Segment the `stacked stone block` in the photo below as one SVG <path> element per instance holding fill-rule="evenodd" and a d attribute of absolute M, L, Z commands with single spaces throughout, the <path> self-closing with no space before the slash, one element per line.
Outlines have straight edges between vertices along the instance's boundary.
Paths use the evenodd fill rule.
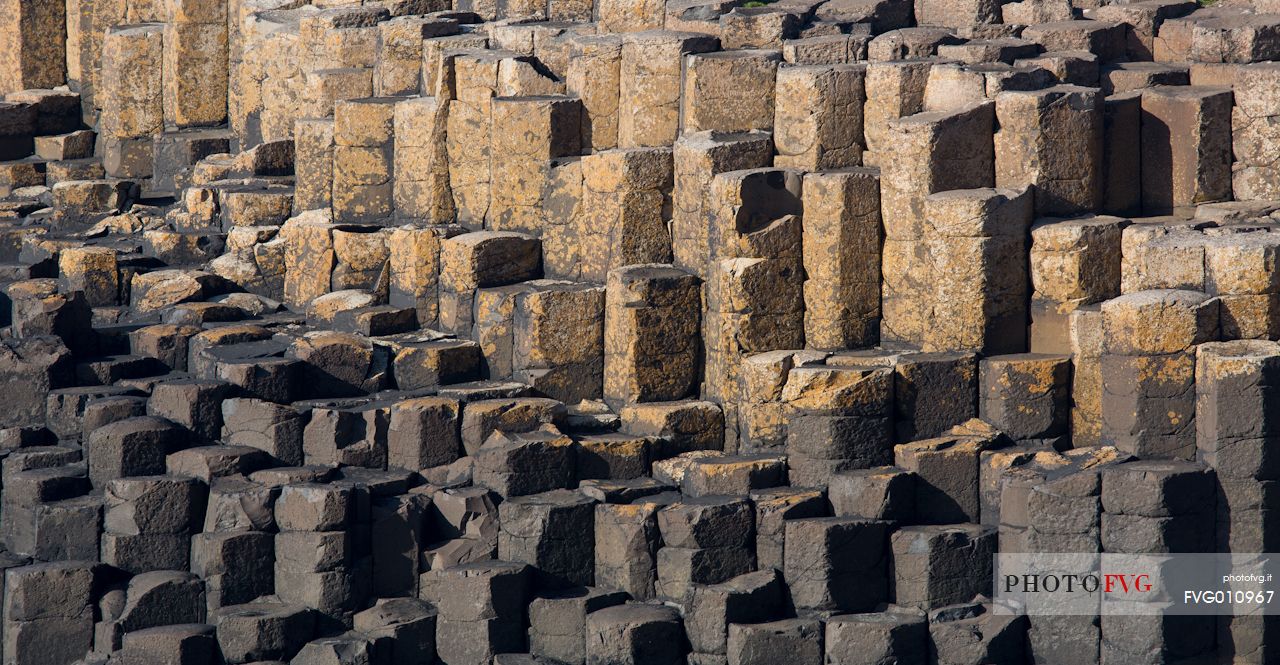
<path fill-rule="evenodd" d="M 1179 207 L 1226 199 L 1231 195 L 1231 91 L 1195 86 L 1156 86 L 1142 92 L 1142 199 L 1144 213 L 1167 212 Z M 1176 131 L 1174 127 L 1186 127 L 1189 131 Z"/>
<path fill-rule="evenodd" d="M 930 301 L 929 292 L 934 282 L 929 229 L 926 223 L 925 198 L 937 192 L 993 186 L 994 182 L 994 149 L 992 141 L 994 103 L 978 103 L 956 111 L 920 113 L 889 121 L 880 164 L 882 168 L 881 214 L 885 231 L 882 265 L 882 341 L 924 342 L 926 316 L 918 304 Z"/>
<path fill-rule="evenodd" d="M 775 83 L 782 54 L 771 50 L 743 50 L 691 54 L 685 58 L 680 115 L 682 133 L 705 131 L 717 131 L 729 133 L 771 129 L 774 125 L 775 113 Z"/>
<path fill-rule="evenodd" d="M 731 172 L 715 176 L 709 196 L 710 242 L 714 259 L 707 280 L 703 326 L 705 374 L 703 394 L 722 403 L 730 403 L 736 390 L 742 359 L 751 353 L 802 347 L 804 331 L 802 254 L 801 181 L 795 171 L 763 169 Z"/>
<path fill-rule="evenodd" d="M 227 7 L 222 3 L 197 0 L 165 2 L 167 13 L 163 37 L 163 93 L 166 104 L 164 121 L 169 127 L 182 128 L 222 125 L 227 119 L 226 105 L 228 80 L 228 26 Z"/>
<path fill-rule="evenodd" d="M 397 102 L 394 112 L 394 178 L 393 196 L 396 209 L 402 217 L 442 223 L 453 218 L 454 202 L 449 183 L 448 157 L 446 136 L 448 103 L 437 97 L 417 97 Z"/>
<path fill-rule="evenodd" d="M 1100 95 L 1096 90 L 1074 86 L 1058 86 L 1034 92 L 1004 92 L 997 97 L 996 112 L 999 129 L 995 134 L 996 182 L 997 187 L 1012 188 L 1034 185 L 1035 212 L 1037 216 L 1074 214 L 1097 209 L 1101 202 L 1101 174 L 1098 169 L 1101 159 L 1103 135 L 1103 120 Z"/>
<path fill-rule="evenodd" d="M 333 184 L 332 188 L 334 219 L 338 222 L 362 222 L 389 217 L 394 211 L 393 183 L 394 163 L 394 117 L 395 101 L 390 99 L 347 100 L 336 105 L 334 115 Z"/>
<path fill-rule="evenodd" d="M 275 559 L 274 582 L 282 602 L 300 605 L 340 618 L 357 610 L 360 599 L 368 588 L 371 562 L 368 557 L 368 541 L 361 543 L 361 534 L 368 538 L 368 498 L 359 487 L 300 483 L 281 486 L 274 512 L 279 531 L 275 536 Z M 363 519 L 365 530 L 361 531 L 361 502 L 365 505 Z"/>
<path fill-rule="evenodd" d="M 657 550 L 655 591 L 659 597 L 679 603 L 689 602 L 697 584 L 718 584 L 755 569 L 754 538 L 743 540 L 740 534 L 754 534 L 754 515 L 751 505 L 745 498 L 714 496 L 697 498 L 686 497 L 657 511 L 657 522 L 664 546 Z"/>
<path fill-rule="evenodd" d="M 619 97 L 618 148 L 669 146 L 677 139 L 680 128 L 680 101 L 686 55 L 715 51 L 716 39 L 705 34 L 658 30 L 645 30 L 625 35 L 621 51 Z"/>
<path fill-rule="evenodd" d="M 4 32 L 12 39 L 6 40 L 3 54 L 0 58 L 3 62 L 3 82 L 0 91 L 5 94 L 32 89 L 53 88 L 66 83 L 68 72 L 68 49 L 64 44 L 71 23 L 68 19 L 66 5 L 58 2 L 15 2 L 7 5 Z"/>
<path fill-rule="evenodd" d="M 1070 320 L 1074 311 L 1119 295 L 1122 259 L 1121 248 L 1122 231 L 1130 223 L 1125 219 L 1108 216 L 1090 216 L 1070 219 L 1049 218 L 1036 220 L 1031 229 L 1030 268 L 1032 292 L 1031 303 L 1030 351 L 1044 353 L 1063 353 L 1071 350 Z"/>
<path fill-rule="evenodd" d="M 1179 461 L 1154 460 L 1132 462 L 1107 468 L 1102 473 L 1102 506 L 1101 537 L 1104 551 L 1122 553 L 1171 553 L 1212 551 L 1216 516 L 1213 475 L 1203 465 Z M 1155 653 L 1164 658 L 1176 658 L 1211 651 L 1215 642 L 1216 622 L 1213 616 L 1146 616 L 1126 614 L 1122 611 L 1102 613 L 1101 661 L 1135 657 L 1129 654 Z M 1159 597 L 1152 600 L 1167 602 L 1171 600 Z"/>
<path fill-rule="evenodd" d="M 701 309 L 701 289 L 696 277 L 670 266 L 658 265 L 640 265 L 610 271 L 606 289 L 604 320 L 604 398 L 618 405 L 639 402 L 675 401 L 690 396 L 698 382 L 699 366 L 698 334 L 700 326 L 697 314 Z"/>
<path fill-rule="evenodd" d="M 577 220 L 576 234 L 580 252 L 578 277 L 585 281 L 606 282 L 609 271 L 628 265 L 651 263 L 669 263 L 672 257 L 670 229 L 668 223 L 673 173 L 672 150 L 665 148 L 614 149 L 583 157 L 582 214 Z"/>
<path fill-rule="evenodd" d="M 1195 453 L 1195 345 L 1214 340 L 1218 333 L 1218 303 L 1203 294 L 1189 291 L 1158 290 L 1135 293 L 1107 301 L 1102 307 L 1103 351 L 1100 361 L 1103 386 L 1102 417 L 1102 441 L 1125 452 L 1145 457 L 1192 459 Z"/>
<path fill-rule="evenodd" d="M 5 643 L 4 656 L 7 661 L 15 663 L 73 663 L 92 647 L 94 635 L 94 569 L 89 562 L 66 562 L 62 563 L 39 563 L 22 566 L 6 566 L 5 578 L 3 634 Z"/>
<path fill-rule="evenodd" d="M 866 68 L 859 65 L 843 65 L 782 67 L 778 73 L 778 99 L 773 126 L 779 156 L 774 165 L 816 171 L 860 165 L 865 142 L 863 131 L 863 114 Z"/>
<path fill-rule="evenodd" d="M 879 294 L 882 234 L 880 226 L 879 177 L 873 170 L 856 169 L 811 173 L 804 178 L 802 203 L 804 208 L 803 254 L 806 279 L 804 286 L 806 345 L 817 348 L 852 348 L 871 345 L 879 336 L 880 303 Z"/>
<path fill-rule="evenodd" d="M 103 110 L 101 133 L 103 138 L 104 166 L 107 175 L 122 178 L 145 178 L 153 175 L 153 136 L 161 131 L 165 122 L 162 97 L 163 83 L 163 24 L 148 24 L 115 28 L 108 31 L 103 40 L 102 65 L 103 84 L 97 95 Z"/>
<path fill-rule="evenodd" d="M 980 351 L 988 353 L 1018 352 L 1026 349 L 1027 302 L 1030 289 L 1026 276 L 1026 238 L 1032 215 L 1032 201 L 1028 190 L 984 189 L 946 192 L 931 195 L 924 200 L 928 257 L 931 262 L 935 290 L 932 311 L 934 324 L 922 331 L 925 351 Z"/>
<path fill-rule="evenodd" d="M 710 238 L 705 216 L 714 208 L 709 204 L 708 191 L 712 178 L 719 173 L 770 166 L 772 152 L 770 136 L 762 132 L 727 134 L 713 132 L 685 133 L 675 142 L 673 150 L 673 177 L 671 230 L 673 243 L 673 257 L 675 265 L 706 279 L 710 265 Z"/>
<path fill-rule="evenodd" d="M 157 570 L 183 570 L 189 567 L 192 532 L 200 530 L 200 516 L 206 501 L 207 489 L 204 483 L 195 478 L 172 476 L 143 476 L 134 478 L 122 478 L 110 481 L 106 487 L 103 520 L 102 561 L 134 574 Z M 166 507 L 164 511 L 157 510 L 160 505 Z"/>
<path fill-rule="evenodd" d="M 550 160 L 580 153 L 581 118 L 582 112 L 581 103 L 572 97 L 546 97 L 498 97 L 492 101 L 492 149 L 505 157 L 500 167 L 494 170 L 491 182 L 492 202 L 487 228 L 540 235 L 543 224 L 543 213 L 540 203 L 550 175 Z"/>

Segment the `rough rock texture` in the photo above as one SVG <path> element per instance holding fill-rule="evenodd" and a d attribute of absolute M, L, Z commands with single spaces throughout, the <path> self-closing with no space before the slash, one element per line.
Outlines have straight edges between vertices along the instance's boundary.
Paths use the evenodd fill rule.
<path fill-rule="evenodd" d="M 1277 552 L 1280 402 L 1280 6 L 1272 0 L 1140 0 L 0 0 L 0 660 L 6 665 L 919 665 L 1280 662 L 1275 620 L 1254 617 L 1008 616 L 990 603 L 996 553 Z"/>

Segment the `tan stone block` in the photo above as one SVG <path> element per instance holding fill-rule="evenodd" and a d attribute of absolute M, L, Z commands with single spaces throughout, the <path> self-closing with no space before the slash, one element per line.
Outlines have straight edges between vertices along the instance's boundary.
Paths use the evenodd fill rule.
<path fill-rule="evenodd" d="M 386 265 L 389 257 L 388 240 L 389 232 L 375 227 L 347 227 L 333 229 L 332 235 L 335 257 L 337 264 L 331 278 L 331 286 L 332 290 L 355 289 L 372 289 Z"/>
<path fill-rule="evenodd" d="M 1123 59 L 1126 51 L 1126 26 L 1120 22 L 1096 20 L 1061 20 L 1029 26 L 1023 31 L 1022 38 L 1041 43 L 1046 51 L 1080 50 L 1095 53 L 1100 61 L 1109 62 Z"/>
<path fill-rule="evenodd" d="M 1269 200 L 1280 196 L 1280 186 L 1275 183 L 1280 176 L 1275 166 L 1273 155 L 1280 146 L 1280 120 L 1277 116 L 1273 89 L 1280 81 L 1280 69 L 1272 63 L 1258 63 L 1238 68 L 1234 90 L 1235 106 L 1232 111 L 1233 172 L 1233 196 L 1238 200 Z"/>
<path fill-rule="evenodd" d="M 660 442 L 656 456 L 668 457 L 693 450 L 718 450 L 722 447 L 724 438 L 724 420 L 721 408 L 712 402 L 692 400 L 633 404 L 622 408 L 619 415 L 624 431 L 636 435 L 652 437 Z"/>
<path fill-rule="evenodd" d="M 452 59 L 454 72 L 456 97 L 449 105 L 446 135 L 450 181 L 459 223 L 478 229 L 487 217 L 490 205 L 490 131 L 492 98 L 499 95 L 499 69 L 504 58 L 516 57 L 512 52 L 484 51 L 470 51 L 457 54 Z"/>
<path fill-rule="evenodd" d="M 596 10 L 597 20 L 599 21 L 601 33 L 615 33 L 636 32 L 660 29 L 664 27 L 666 4 L 663 0 L 598 0 Z"/>
<path fill-rule="evenodd" d="M 933 264 L 935 284 L 932 301 L 932 321 L 923 332 L 924 351 L 972 350 L 987 353 L 1018 353 L 1026 350 L 1028 312 L 1026 308 L 1028 295 L 1026 234 L 1032 219 L 1030 194 L 1027 190 L 976 189 L 944 192 L 929 196 L 925 202 L 926 219 L 929 226 L 929 251 Z"/>
<path fill-rule="evenodd" d="M 929 301 L 920 295 L 929 293 L 933 283 L 933 267 L 928 243 L 921 241 L 903 241 L 886 238 L 882 247 L 881 322 L 880 335 L 882 340 L 922 340 L 924 330 L 932 314 Z"/>
<path fill-rule="evenodd" d="M 164 120 L 168 125 L 179 127 L 215 126 L 224 123 L 227 118 L 228 70 L 227 59 L 227 28 L 225 23 L 193 23 L 171 22 L 165 24 L 163 38 L 163 56 Z"/>
<path fill-rule="evenodd" d="M 333 210 L 338 221 L 357 222 L 386 217 L 393 213 L 392 170 L 392 158 L 391 151 L 380 148 L 336 146 L 334 156 Z"/>
<path fill-rule="evenodd" d="M 372 94 L 371 80 L 369 70 L 362 68 L 339 70 L 327 70 L 328 77 L 321 77 L 320 95 L 311 95 L 307 86 L 313 82 L 309 72 L 305 73 L 301 70 L 299 53 L 302 49 L 296 36 L 286 33 L 277 39 L 274 32 L 269 44 L 258 57 L 266 60 L 266 78 L 262 80 L 261 93 L 262 107 L 258 124 L 263 142 L 290 140 L 294 123 L 298 117 L 331 117 L 334 100 L 364 97 Z"/>
<path fill-rule="evenodd" d="M 164 121 L 162 94 L 163 26 L 157 23 L 138 26 L 126 26 L 109 30 L 104 38 L 102 60 L 103 84 L 97 93 L 97 99 L 103 108 L 102 121 L 99 130 L 105 137 L 120 138 L 149 137 L 162 130 Z"/>
<path fill-rule="evenodd" d="M 802 270 L 797 259 L 736 258 L 717 261 L 708 281 L 703 335 L 705 347 L 706 369 L 704 392 L 708 397 L 724 401 L 730 400 L 737 390 L 740 364 L 745 356 L 760 352 L 802 347 L 804 334 Z"/>
<path fill-rule="evenodd" d="M 549 168 L 548 178 L 542 198 L 544 215 L 542 229 L 544 270 L 547 276 L 552 278 L 578 280 L 582 273 L 580 236 L 583 195 L 582 158 L 572 157 L 553 161 Z"/>
<path fill-rule="evenodd" d="M 85 44 L 87 39 L 84 35 L 84 27 L 92 22 L 93 4 L 87 0 L 69 0 L 61 4 L 66 14 L 65 19 L 66 36 L 65 51 L 66 81 L 70 86 L 80 87 L 84 74 L 84 69 L 82 65 L 82 52 L 87 48 Z"/>
<path fill-rule="evenodd" d="M 127 9 L 125 0 L 110 0 L 89 2 L 85 0 L 81 0 L 79 7 L 68 5 L 71 18 L 80 17 L 80 36 L 78 52 L 74 53 L 68 50 L 69 58 L 79 59 L 81 88 L 89 93 L 88 98 L 93 107 L 101 108 L 101 103 L 97 101 L 97 90 L 100 86 L 102 69 L 104 64 L 102 59 L 106 32 L 109 28 L 126 23 L 126 13 Z"/>
<path fill-rule="evenodd" d="M 947 44 L 957 44 L 962 42 L 951 29 L 937 27 L 913 27 L 890 30 L 878 35 L 867 45 L 867 57 L 869 61 L 910 60 L 928 58 L 935 56 L 940 45 Z"/>
<path fill-rule="evenodd" d="M 334 122 L 328 119 L 300 119 L 295 123 L 295 207 L 298 212 L 331 207 L 331 190 L 333 178 Z"/>
<path fill-rule="evenodd" d="M 285 302 L 295 308 L 304 308 L 315 298 L 329 291 L 330 277 L 336 262 L 332 239 L 332 221 L 327 211 L 311 211 L 289 220 L 280 231 L 280 238 L 285 245 L 285 279 L 284 290 Z"/>
<path fill-rule="evenodd" d="M 70 290 L 84 292 L 86 300 L 91 307 L 112 306 L 119 304 L 120 279 L 115 250 L 104 247 L 87 247 L 83 248 L 66 248 L 59 253 L 58 260 L 59 275 Z"/>
<path fill-rule="evenodd" d="M 816 65 L 841 64 L 865 58 L 865 38 L 859 39 L 850 35 L 825 35 L 784 41 L 782 49 L 784 62 L 799 65 Z"/>
<path fill-rule="evenodd" d="M 393 229 L 388 239 L 390 276 L 389 303 L 395 306 L 416 308 L 419 326 L 432 326 L 438 317 L 438 300 L 441 240 L 461 232 L 461 228 L 454 226 L 436 226 L 418 227 L 407 225 Z"/>
<path fill-rule="evenodd" d="M 736 7 L 721 16 L 719 34 L 723 49 L 780 49 L 784 41 L 800 37 L 802 18 L 797 12 L 780 11 L 767 7 Z"/>
<path fill-rule="evenodd" d="M 514 97 L 523 96 L 560 95 L 565 94 L 565 82 L 551 73 L 532 56 L 505 57 L 500 63 L 498 83 L 498 96 Z"/>
<path fill-rule="evenodd" d="M 739 132 L 770 129 L 774 124 L 776 75 L 781 56 L 777 50 L 744 50 L 690 54 L 685 60 L 680 116 L 682 133 L 686 134 L 701 131 Z"/>
<path fill-rule="evenodd" d="M 1259 295 L 1280 293 L 1280 274 L 1277 270 L 1277 263 L 1280 259 L 1280 240 L 1267 233 L 1241 233 L 1207 238 L 1204 245 L 1206 292 L 1212 295 Z"/>
<path fill-rule="evenodd" d="M 495 379 L 511 378 L 513 368 L 513 333 L 516 296 L 524 289 L 521 284 L 480 289 L 475 292 L 473 310 L 474 321 L 469 336 L 477 342 L 489 377 Z"/>
<path fill-rule="evenodd" d="M 420 91 L 422 95 L 436 97 L 443 102 L 452 99 L 453 77 L 452 57 L 446 57 L 447 52 L 474 49 L 485 49 L 489 43 L 485 34 L 474 33 L 431 38 L 422 40 L 421 46 L 422 54 Z"/>
<path fill-rule="evenodd" d="M 456 21 L 426 16 L 402 16 L 378 24 L 377 56 L 374 68 L 374 94 L 380 96 L 412 95 L 421 92 L 420 86 L 423 79 L 424 44 L 426 40 L 442 36 L 450 35 L 459 29 Z"/>
<path fill-rule="evenodd" d="M 952 111 L 974 103 L 979 103 L 987 99 L 987 71 L 959 63 L 946 62 L 936 64 L 929 69 L 928 81 L 925 87 L 922 110 L 927 112 Z"/>
<path fill-rule="evenodd" d="M 541 236 L 543 223 L 542 198 L 549 182 L 551 159 L 579 153 L 582 108 L 579 100 L 569 97 L 497 97 L 492 104 L 492 152 L 502 158 L 494 160 L 491 181 L 491 206 L 486 228 L 524 232 Z"/>
<path fill-rule="evenodd" d="M 709 234 L 710 256 L 717 258 L 754 257 L 799 260 L 802 253 L 801 202 L 802 178 L 800 171 L 787 169 L 761 168 L 721 173 L 713 176 L 705 204 Z"/>
<path fill-rule="evenodd" d="M 370 98 L 354 100 L 340 100 L 334 106 L 334 137 L 336 146 L 355 147 L 382 147 L 392 140 L 394 132 L 394 112 L 396 100 L 389 98 Z"/>
<path fill-rule="evenodd" d="M 394 150 L 393 137 L 395 100 L 391 98 L 371 98 L 367 99 L 339 101 L 335 107 L 333 174 L 332 199 L 335 220 L 345 222 L 357 222 L 387 217 L 394 211 L 392 175 L 394 168 Z"/>
<path fill-rule="evenodd" d="M 1217 88 L 1178 86 L 1160 86 L 1143 91 L 1142 100 L 1142 189 L 1143 209 L 1149 214 L 1170 211 L 1178 207 L 1231 198 L 1231 115 L 1232 95 L 1230 91 Z"/>
<path fill-rule="evenodd" d="M 1056 303 L 1072 303 L 1076 306 L 1095 303 L 1119 295 L 1122 258 L 1121 244 L 1123 229 L 1129 225 L 1129 221 L 1115 216 L 1091 216 L 1072 219 L 1048 218 L 1037 220 L 1031 229 L 1030 274 L 1035 297 Z"/>
<path fill-rule="evenodd" d="M 933 262 L 934 246 L 926 223 L 925 198 L 935 192 L 984 186 L 994 183 L 993 145 L 990 140 L 994 119 L 994 103 L 986 102 L 956 111 L 922 113 L 890 121 L 884 152 L 876 158 L 881 162 L 881 211 L 886 241 L 882 274 L 882 316 L 881 339 L 923 343 L 929 308 L 921 306 L 935 287 Z M 982 253 L 981 248 L 972 245 L 968 251 Z M 947 250 L 944 243 L 937 248 L 945 255 Z"/>
<path fill-rule="evenodd" d="M 1102 380 L 1100 360 L 1102 353 L 1102 316 L 1100 308 L 1095 305 L 1076 310 L 1070 313 L 1068 327 L 1072 356 L 1072 423 L 1071 430 L 1073 443 L 1078 441 L 1085 446 L 1097 445 L 1101 440 Z"/>
<path fill-rule="evenodd" d="M 622 37 L 615 35 L 584 35 L 571 38 L 571 56 L 566 77 L 566 87 L 568 92 L 579 97 L 583 106 L 582 121 L 582 145 L 594 151 L 602 151 L 617 147 L 620 87 L 620 71 L 622 55 Z"/>
<path fill-rule="evenodd" d="M 308 59 L 311 66 L 331 66 L 369 69 L 372 76 L 377 54 L 378 30 L 376 25 L 369 26 L 339 27 L 325 30 L 319 44 L 307 43 L 312 47 Z"/>
<path fill-rule="evenodd" d="M 446 134 L 450 185 L 453 196 L 453 205 L 459 221 L 465 225 L 480 228 L 489 210 L 490 179 L 489 112 L 456 100 L 450 103 Z"/>
<path fill-rule="evenodd" d="M 189 23 L 226 23 L 229 17 L 228 3 L 211 0 L 159 0 L 158 5 L 160 6 L 162 19 L 168 22 Z"/>
<path fill-rule="evenodd" d="M 1280 294 L 1271 293 L 1254 295 L 1221 295 L 1217 297 L 1220 306 L 1221 339 L 1273 339 L 1280 335 Z"/>
<path fill-rule="evenodd" d="M 992 24 L 1001 22 L 1000 3 L 989 0 L 920 0 L 915 5 L 915 14 L 916 24 L 920 26 L 934 26 L 956 28 L 966 28 L 975 24 Z"/>
<path fill-rule="evenodd" d="M 312 117 L 332 117 L 336 101 L 367 98 L 373 95 L 372 70 L 365 68 L 331 68 L 307 71 L 300 82 L 301 96 L 299 108 L 304 115 Z M 264 99 L 268 100 L 272 98 L 270 92 L 264 90 Z"/>
<path fill-rule="evenodd" d="M 1073 7 L 1069 0 L 1024 0 L 1017 2 L 1004 3 L 1000 8 L 1003 24 L 1028 25 L 1057 21 L 1065 21 L 1074 19 Z"/>
<path fill-rule="evenodd" d="M 548 0 L 499 0 L 499 17 L 509 20 L 542 21 L 548 20 Z"/>
<path fill-rule="evenodd" d="M 609 272 L 606 294 L 604 330 L 604 396 L 611 404 L 621 405 L 639 402 L 672 401 L 687 397 L 697 386 L 701 300 L 701 284 L 697 277 L 666 265 L 642 265 L 616 269 Z"/>
<path fill-rule="evenodd" d="M 1056 86 L 1044 90 L 1029 92 L 1004 92 L 997 97 L 996 112 L 999 129 L 994 136 L 997 187 L 1015 187 L 1034 186 L 1036 215 L 1066 215 L 1096 210 L 1102 202 L 1101 162 L 1103 145 L 1103 119 L 1100 95 L 1096 89 L 1076 86 Z"/>
<path fill-rule="evenodd" d="M 443 240 L 441 244 L 441 268 L 442 286 L 455 291 L 503 285 L 535 278 L 539 267 L 537 240 L 520 233 L 483 231 L 463 234 Z"/>
<path fill-rule="evenodd" d="M 674 179 L 671 232 L 673 237 L 673 255 L 675 265 L 699 276 L 705 275 L 711 251 L 709 232 L 706 221 L 708 188 L 714 175 L 724 172 L 766 167 L 772 159 L 773 145 L 769 135 L 761 132 L 727 135 L 711 132 L 683 135 L 675 144 L 673 153 Z"/>
<path fill-rule="evenodd" d="M 881 234 L 879 207 L 879 177 L 874 170 L 860 169 L 806 174 L 803 190 L 804 219 L 803 255 L 806 278 L 804 286 L 806 345 L 816 348 L 853 348 L 873 345 L 878 340 L 880 307 L 880 258 Z"/>
<path fill-rule="evenodd" d="M 1199 291 L 1205 289 L 1205 245 L 1208 239 L 1196 228 L 1197 224 L 1172 220 L 1168 218 L 1150 218 L 1125 228 L 1122 237 L 1122 250 L 1123 256 L 1121 286 L 1121 293 L 1131 293 L 1152 289 L 1187 289 Z"/>
<path fill-rule="evenodd" d="M 673 178 L 672 149 L 643 148 L 607 151 L 586 156 L 581 160 L 584 179 L 582 211 L 578 233 L 581 245 L 582 278 L 602 283 L 610 270 L 627 265 L 646 263 L 668 263 L 671 259 L 671 238 L 666 221 Z"/>
<path fill-rule="evenodd" d="M 64 85 L 67 75 L 67 6 L 65 0 L 6 0 L 0 7 L 0 29 L 6 38 L 0 46 L 0 95 L 30 89 L 46 89 Z"/>
<path fill-rule="evenodd" d="M 394 193 L 397 212 L 403 217 L 441 223 L 450 220 L 453 215 L 453 199 L 449 181 L 447 144 L 445 136 L 448 106 L 434 97 L 418 97 L 397 102 L 394 111 Z"/>
<path fill-rule="evenodd" d="M 737 408 L 737 421 L 739 444 L 742 449 L 759 450 L 781 449 L 785 446 L 788 426 L 795 410 L 783 401 L 783 392 L 790 374 L 794 368 L 822 363 L 828 355 L 823 352 L 786 350 L 779 350 L 751 355 L 742 359 L 738 381 Z"/>
<path fill-rule="evenodd" d="M 1189 47 L 1184 60 L 1207 63 L 1247 63 L 1276 59 L 1276 52 L 1273 42 L 1277 27 L 1277 20 L 1274 14 L 1251 15 L 1245 14 L 1229 14 L 1219 16 L 1207 17 L 1207 20 L 1189 20 Z"/>
<path fill-rule="evenodd" d="M 888 121 L 923 111 L 923 102 L 930 70 L 935 62 L 930 60 L 868 62 L 864 82 L 866 101 L 863 108 L 863 129 L 866 152 L 863 157 L 863 165 L 874 166 L 879 163 L 877 155 L 884 152 L 888 144 Z"/>
<path fill-rule="evenodd" d="M 994 182 L 994 149 L 992 141 L 995 103 L 985 102 L 958 111 L 922 113 L 890 121 L 882 162 L 882 213 L 888 238 L 906 240 L 923 237 L 923 199 L 934 192 L 988 186 Z"/>
<path fill-rule="evenodd" d="M 440 326 L 447 331 L 465 334 L 472 330 L 475 289 L 502 286 L 538 278 L 541 273 L 540 244 L 536 239 L 523 234 L 508 232 L 479 231 L 447 238 L 441 242 L 440 275 Z"/>
<path fill-rule="evenodd" d="M 774 140 L 778 155 L 773 163 L 777 166 L 813 170 L 822 170 L 850 167 L 860 164 L 863 145 L 863 118 L 865 65 L 844 64 L 840 65 L 781 67 L 778 72 L 774 123 Z"/>
<path fill-rule="evenodd" d="M 620 71 L 620 86 L 618 146 L 623 148 L 671 146 L 678 136 L 680 121 L 680 102 L 683 74 L 683 63 L 686 55 L 716 50 L 716 38 L 701 34 L 653 30 L 628 34 L 623 44 Z"/>
<path fill-rule="evenodd" d="M 528 283 L 525 289 L 516 295 L 513 316 L 513 377 L 534 385 L 541 394 L 569 403 L 601 398 L 604 365 L 605 287 L 543 280 Z"/>
<path fill-rule="evenodd" d="M 1104 349 L 1107 353 L 1133 355 L 1170 354 L 1184 352 L 1201 343 L 1218 339 L 1218 301 L 1202 293 L 1191 291 L 1166 289 L 1145 291 L 1124 295 L 1102 303 L 1104 338 Z"/>

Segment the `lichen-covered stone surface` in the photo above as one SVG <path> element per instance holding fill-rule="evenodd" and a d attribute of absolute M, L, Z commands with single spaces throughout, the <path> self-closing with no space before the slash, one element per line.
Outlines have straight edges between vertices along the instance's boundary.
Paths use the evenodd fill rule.
<path fill-rule="evenodd" d="M 1277 618 L 1007 616 L 991 604 L 996 553 L 1280 552 L 1280 2 L 1244 0 L 722 0 L 0 0 L 0 661 L 2 665 L 1103 665 L 1280 662 Z"/>

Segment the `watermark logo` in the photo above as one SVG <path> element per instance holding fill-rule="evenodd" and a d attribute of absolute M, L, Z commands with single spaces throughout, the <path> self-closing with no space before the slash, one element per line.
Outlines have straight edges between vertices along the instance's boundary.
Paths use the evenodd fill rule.
<path fill-rule="evenodd" d="M 1059 553 L 997 554 L 995 565 L 994 598 L 997 611 L 1021 614 L 1094 616 L 1107 614 L 1126 615 L 1239 615 L 1280 612 L 1280 599 L 1275 596 L 1274 571 L 1280 564 L 1266 554 L 1154 554 L 1147 555 Z"/>

